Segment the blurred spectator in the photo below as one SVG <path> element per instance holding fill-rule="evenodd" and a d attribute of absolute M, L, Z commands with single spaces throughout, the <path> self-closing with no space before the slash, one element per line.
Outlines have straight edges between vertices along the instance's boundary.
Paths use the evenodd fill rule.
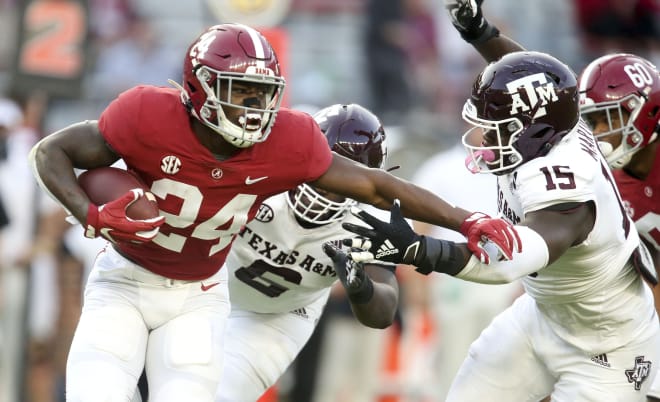
<path fill-rule="evenodd" d="M 410 106 L 410 89 L 407 76 L 407 69 L 406 46 L 410 45 L 408 39 L 405 12 L 403 0 L 367 0 L 366 8 L 364 12 L 367 19 L 365 37 L 366 77 L 368 81 L 371 95 L 371 102 L 370 109 L 379 116 L 385 125 L 394 124 L 401 119 L 401 115 L 406 113 Z"/>
<path fill-rule="evenodd" d="M 8 384 L 0 384 L 12 388 L 8 393 L 18 401 L 22 380 L 19 369 L 25 358 L 23 344 L 26 338 L 32 339 L 39 336 L 42 329 L 52 328 L 52 320 L 44 320 L 39 327 L 27 334 L 24 327 L 25 300 L 29 288 L 27 270 L 27 262 L 24 257 L 29 251 L 32 245 L 36 218 L 36 201 L 37 187 L 27 161 L 28 152 L 38 139 L 38 134 L 35 129 L 26 124 L 24 112 L 17 102 L 6 98 L 0 98 L 0 140 L 2 152 L 0 158 L 0 200 L 6 212 L 7 223 L 0 231 L 0 316 L 3 324 L 0 330 L 3 340 L 0 344 L 0 356 L 2 356 L 2 373 L 4 378 L 11 377 Z M 4 372 L 8 365 L 15 371 Z"/>
<path fill-rule="evenodd" d="M 660 3 L 656 0 L 575 0 L 577 23 L 581 31 L 586 53 L 586 60 L 590 60 L 605 53 L 616 51 L 625 51 L 647 57 L 660 50 Z"/>
<path fill-rule="evenodd" d="M 441 101 L 441 92 L 443 80 L 437 79 L 440 71 L 439 60 L 439 51 L 436 21 L 428 0 L 404 0 L 405 23 L 406 29 L 405 45 L 410 83 L 412 93 L 411 106 L 419 108 L 429 112 L 436 112 L 439 108 Z"/>
<path fill-rule="evenodd" d="M 17 0 L 0 0 L 0 35 L 3 39 L 0 43 L 0 72 L 3 70 L 8 69 L 11 65 L 16 38 L 18 25 L 17 10 Z"/>
<path fill-rule="evenodd" d="M 154 29 L 149 20 L 135 16 L 126 23 L 128 24 L 120 37 L 99 47 L 97 57 L 92 70 L 87 91 L 91 98 L 106 98 L 111 97 L 133 86 L 140 84 L 147 84 L 161 86 L 167 86 L 167 79 L 179 80 L 181 76 L 181 70 L 180 49 L 173 52 L 162 42 L 161 37 Z"/>
<path fill-rule="evenodd" d="M 90 30 L 97 45 L 102 45 L 110 43 L 124 36 L 129 29 L 132 22 L 136 17 L 136 12 L 131 0 L 90 0 Z"/>

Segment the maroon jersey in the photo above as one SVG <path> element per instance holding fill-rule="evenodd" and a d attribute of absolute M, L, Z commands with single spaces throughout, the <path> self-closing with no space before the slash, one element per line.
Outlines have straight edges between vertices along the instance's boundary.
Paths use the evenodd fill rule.
<path fill-rule="evenodd" d="M 640 235 L 644 239 L 656 248 L 656 250 L 660 250 L 660 148 L 658 148 L 658 153 L 655 158 L 654 165 L 646 179 L 642 180 L 632 177 L 622 170 L 615 170 L 613 173 L 628 213 L 634 221 Z"/>
<path fill-rule="evenodd" d="M 190 126 L 190 116 L 181 102 L 178 90 L 148 86 L 139 86 L 123 93 L 108 106 L 101 116 L 99 122 L 100 131 L 108 143 L 124 160 L 128 168 L 134 170 L 146 183 L 157 198 L 160 212 L 166 219 L 154 241 L 143 244 L 123 243 L 116 245 L 124 255 L 153 272 L 173 279 L 196 280 L 207 278 L 219 270 L 223 264 L 236 235 L 247 222 L 253 219 L 262 201 L 268 197 L 320 177 L 330 166 L 332 155 L 325 137 L 310 115 L 282 108 L 267 140 L 245 149 L 227 160 L 217 161 L 209 150 L 200 144 Z"/>

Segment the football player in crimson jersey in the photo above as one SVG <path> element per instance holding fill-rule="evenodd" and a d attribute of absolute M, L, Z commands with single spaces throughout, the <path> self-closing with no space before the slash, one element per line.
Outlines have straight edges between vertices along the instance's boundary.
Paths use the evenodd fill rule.
<path fill-rule="evenodd" d="M 213 26 L 195 39 L 184 56 L 183 83 L 174 89 L 143 85 L 127 90 L 110 103 L 97 121 L 87 121 L 71 125 L 43 139 L 31 150 L 31 164 L 40 184 L 84 226 L 85 237 L 103 236 L 111 242 L 99 255 L 86 286 L 84 306 L 67 361 L 66 401 L 123 401 L 132 397 L 143 366 L 147 374 L 151 401 L 213 401 L 222 370 L 224 328 L 230 311 L 226 269 L 222 269 L 231 244 L 243 227 L 254 218 L 263 200 L 308 181 L 320 189 L 387 209 L 396 197 L 403 199 L 408 217 L 464 232 L 474 252 L 486 260 L 482 237 L 498 245 L 504 256 L 510 258 L 519 245 L 510 224 L 450 205 L 431 193 L 378 169 L 372 169 L 330 151 L 327 140 L 310 115 L 279 107 L 285 85 L 273 48 L 258 31 L 238 23 Z M 149 220 L 133 220 L 126 218 L 125 207 L 143 194 L 138 191 L 127 192 L 125 196 L 101 206 L 92 204 L 77 183 L 73 168 L 86 169 L 109 165 L 121 158 L 148 185 L 158 201 L 161 217 Z"/>
<path fill-rule="evenodd" d="M 633 220 L 642 241 L 648 250 L 656 270 L 647 274 L 657 277 L 657 271 L 660 267 L 660 159 L 658 146 L 660 134 L 660 72 L 651 62 L 639 56 L 626 53 L 613 53 L 595 59 L 584 68 L 579 76 L 580 112 L 598 140 L 601 150 L 610 166 L 626 211 Z M 492 61 L 510 52 L 524 50 L 522 46 L 501 34 L 482 17 L 480 2 L 472 3 L 465 1 L 447 1 L 453 12 L 452 17 L 454 24 L 463 35 L 469 35 L 467 27 L 478 23 L 483 37 L 471 42 L 487 61 Z M 649 400 L 660 401 L 660 375 L 656 377 L 648 393 Z M 656 310 L 660 312 L 660 286 L 653 286 Z"/>
<path fill-rule="evenodd" d="M 324 242 L 341 240 L 350 234 L 341 227 L 341 223 L 358 221 L 348 211 L 355 201 L 316 189 L 311 185 L 303 184 L 294 189 L 269 198 L 262 203 L 255 219 L 246 225 L 233 244 L 226 263 L 230 277 L 229 285 L 232 307 L 225 338 L 225 367 L 215 402 L 253 402 L 284 373 L 311 336 L 327 301 L 333 284 L 338 280 L 345 289 L 355 316 L 362 324 L 374 328 L 385 328 L 392 323 L 398 302 L 398 287 L 392 265 L 378 266 L 374 264 L 363 270 L 338 259 L 335 265 L 320 247 Z M 356 104 L 342 105 L 337 104 L 320 110 L 314 116 L 333 151 L 372 168 L 381 169 L 386 155 L 385 132 L 378 118 L 366 109 Z M 333 256 L 337 255 L 331 247 L 328 252 Z"/>
<path fill-rule="evenodd" d="M 499 32 L 482 18 L 478 0 L 445 1 L 453 22 L 465 40 L 475 46 L 491 62 L 477 77 L 461 115 L 473 127 L 464 134 L 463 143 L 469 154 L 465 165 L 474 172 L 492 172 L 498 177 L 498 211 L 516 224 L 524 249 L 513 260 L 497 262 L 485 268 L 474 258 L 468 258 L 463 245 L 416 235 L 401 217 L 395 202 L 389 224 L 362 212 L 357 214 L 371 227 L 343 225 L 362 237 L 346 240 L 365 251 L 349 253 L 355 261 L 376 256 L 388 242 L 404 252 L 381 256 L 387 262 L 415 264 L 421 273 L 440 272 L 480 283 L 506 283 L 521 277 L 526 292 L 494 320 L 473 343 L 447 394 L 446 402 L 507 401 L 536 402 L 551 394 L 551 401 L 644 401 L 660 361 L 660 328 L 651 290 L 644 280 L 655 283 L 654 270 L 618 192 L 613 175 L 589 126 L 580 118 L 580 94 L 576 75 L 569 67 L 546 53 L 519 50 L 499 36 Z M 488 46 L 504 40 L 501 50 Z"/>

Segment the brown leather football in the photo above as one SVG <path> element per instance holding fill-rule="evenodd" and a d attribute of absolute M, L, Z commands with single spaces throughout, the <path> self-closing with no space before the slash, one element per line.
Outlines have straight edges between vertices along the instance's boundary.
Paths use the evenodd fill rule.
<path fill-rule="evenodd" d="M 93 203 L 99 206 L 123 196 L 126 192 L 132 189 L 139 188 L 144 190 L 145 196 L 141 197 L 127 207 L 126 213 L 129 218 L 134 219 L 147 219 L 159 216 L 159 212 L 158 205 L 154 196 L 144 182 L 131 172 L 123 169 L 112 167 L 102 167 L 85 171 L 79 175 L 78 180 L 79 184 Z"/>

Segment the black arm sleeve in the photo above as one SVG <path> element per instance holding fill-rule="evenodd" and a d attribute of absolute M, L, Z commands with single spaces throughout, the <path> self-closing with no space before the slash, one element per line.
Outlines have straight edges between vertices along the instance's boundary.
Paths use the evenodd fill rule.
<path fill-rule="evenodd" d="M 464 268 L 465 264 L 464 257 L 454 242 L 422 236 L 421 249 L 415 260 L 416 271 L 421 273 L 427 275 L 434 271 L 443 273 L 454 276 Z"/>

